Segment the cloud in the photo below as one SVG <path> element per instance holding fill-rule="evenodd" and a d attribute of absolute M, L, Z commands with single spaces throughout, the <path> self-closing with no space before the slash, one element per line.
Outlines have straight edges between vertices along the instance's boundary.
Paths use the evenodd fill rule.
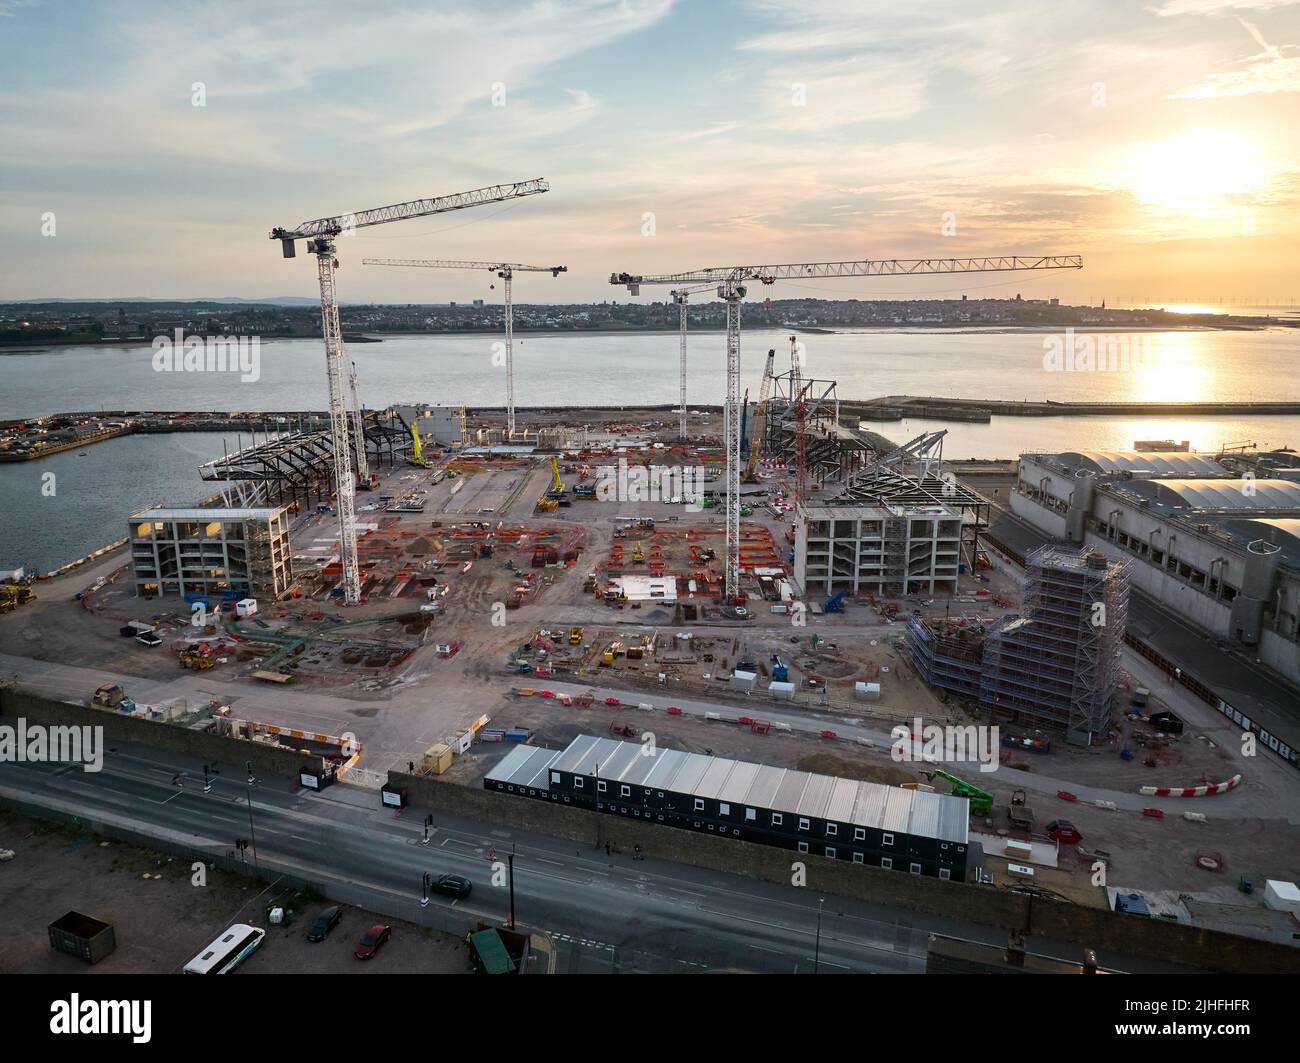
<path fill-rule="evenodd" d="M 1300 92 L 1300 47 L 1291 45 L 1278 47 L 1269 45 L 1257 27 L 1243 20 L 1238 20 L 1262 50 L 1259 54 L 1247 58 L 1243 69 L 1212 74 L 1204 78 L 1200 83 L 1171 94 L 1170 99 L 1205 99 L 1285 92 Z"/>
<path fill-rule="evenodd" d="M 1165 17 L 1184 15 L 1215 15 L 1233 13 L 1241 11 L 1267 11 L 1296 4 L 1298 0 L 1166 0 L 1159 7 L 1150 9 L 1158 16 Z"/>

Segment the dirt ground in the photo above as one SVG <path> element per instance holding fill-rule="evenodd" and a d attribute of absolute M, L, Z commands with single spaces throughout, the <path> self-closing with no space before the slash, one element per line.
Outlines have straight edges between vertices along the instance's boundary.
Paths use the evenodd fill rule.
<path fill-rule="evenodd" d="M 192 886 L 190 867 L 168 856 L 56 826 L 0 808 L 0 846 L 16 850 L 15 858 L 0 865 L 0 973 L 53 973 L 70 974 L 177 973 L 204 946 L 235 921 L 248 922 L 268 930 L 262 946 L 236 970 L 236 974 L 341 973 L 469 973 L 466 944 L 458 938 L 346 905 L 342 921 L 323 943 L 308 943 L 304 933 L 317 912 L 332 902 L 295 894 L 271 894 L 264 884 L 209 869 L 206 888 Z M 117 948 L 94 967 L 50 948 L 46 926 L 72 909 L 114 925 Z M 364 930 L 377 922 L 393 925 L 392 938 L 372 961 L 360 962 L 352 953 Z M 294 911 L 289 926 L 271 926 L 263 915 L 272 900 Z"/>

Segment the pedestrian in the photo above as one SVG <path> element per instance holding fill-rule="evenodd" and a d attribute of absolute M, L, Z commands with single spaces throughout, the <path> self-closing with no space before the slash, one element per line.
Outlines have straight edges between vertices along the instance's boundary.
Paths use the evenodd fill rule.
<path fill-rule="evenodd" d="M 610 855 L 610 843 L 607 841 L 605 844 L 605 851 L 607 856 Z"/>

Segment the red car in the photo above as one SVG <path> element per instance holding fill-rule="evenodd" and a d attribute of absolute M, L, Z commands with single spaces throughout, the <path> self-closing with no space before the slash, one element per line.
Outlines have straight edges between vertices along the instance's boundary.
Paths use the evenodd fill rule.
<path fill-rule="evenodd" d="M 356 958 L 363 960 L 371 959 L 390 938 L 392 929 L 390 925 L 377 924 L 371 927 L 362 937 L 355 951 Z"/>
<path fill-rule="evenodd" d="M 1046 830 L 1049 837 L 1061 844 L 1077 844 L 1081 839 L 1081 834 L 1070 821 L 1058 820 L 1048 824 Z"/>
<path fill-rule="evenodd" d="M 616 706 L 620 704 L 620 699 L 615 697 L 608 697 L 604 699 L 606 705 Z"/>

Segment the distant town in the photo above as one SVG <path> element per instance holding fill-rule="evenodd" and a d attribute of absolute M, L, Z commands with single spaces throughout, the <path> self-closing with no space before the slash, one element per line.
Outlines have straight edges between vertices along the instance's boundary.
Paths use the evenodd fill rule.
<path fill-rule="evenodd" d="M 993 327 L 1254 328 L 1272 325 L 1297 325 L 1294 319 L 1261 316 L 1176 313 L 1157 308 L 1131 309 L 1066 305 L 1055 299 L 1026 299 L 1019 296 L 999 299 L 829 300 L 818 299 L 754 300 L 745 305 L 746 325 L 756 328 L 775 327 L 808 330 L 871 327 Z M 311 337 L 320 335 L 320 308 L 305 298 L 302 304 L 212 301 L 55 301 L 0 304 L 0 346 L 14 346 L 140 342 L 181 329 L 188 334 L 241 334 L 268 337 Z M 503 328 L 503 307 L 476 299 L 470 303 L 345 305 L 339 310 L 343 328 L 348 334 L 497 332 Z M 578 331 L 603 332 L 671 330 L 678 328 L 678 310 L 670 301 L 580 303 L 576 304 L 515 304 L 514 325 L 517 331 Z M 689 325 L 695 329 L 725 328 L 725 304 L 702 298 L 689 307 Z"/>

